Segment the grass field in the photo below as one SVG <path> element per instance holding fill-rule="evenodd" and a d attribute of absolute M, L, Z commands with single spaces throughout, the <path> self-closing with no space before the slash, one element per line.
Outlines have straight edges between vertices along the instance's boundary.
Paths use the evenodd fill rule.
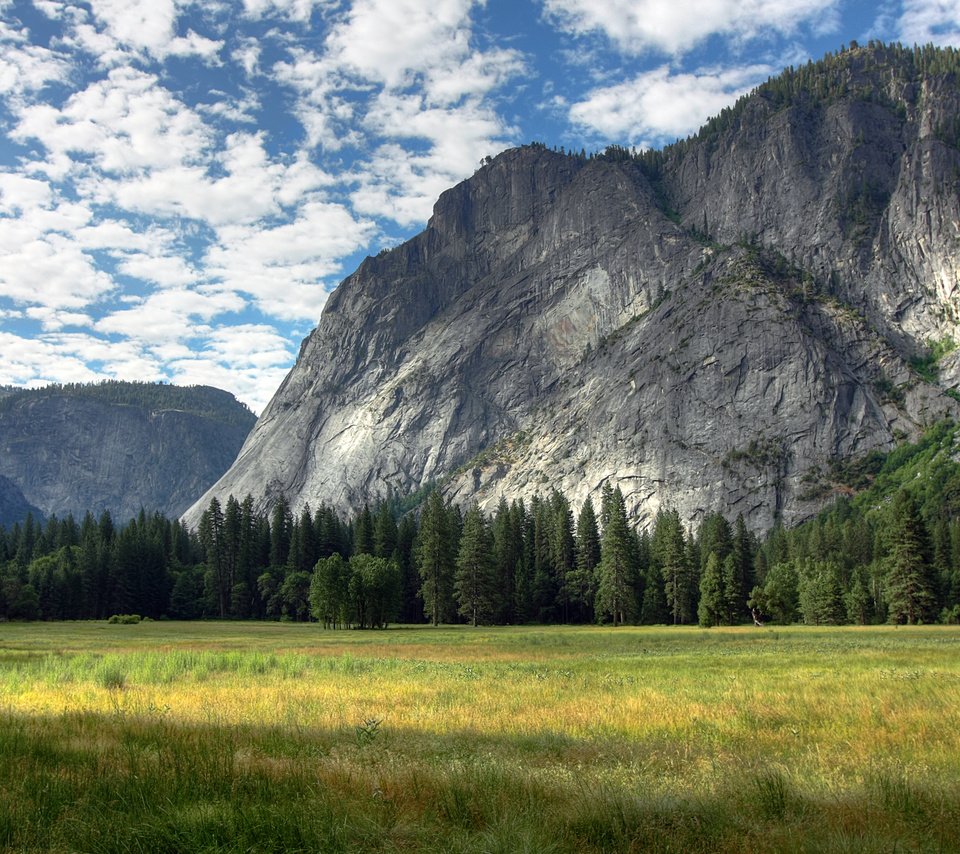
<path fill-rule="evenodd" d="M 249 851 L 439 851 L 527 852 L 606 851 L 960 851 L 960 631 L 957 627 L 808 629 L 396 628 L 383 632 L 325 632 L 314 625 L 227 623 L 0 624 L 0 850 L 120 852 Z"/>

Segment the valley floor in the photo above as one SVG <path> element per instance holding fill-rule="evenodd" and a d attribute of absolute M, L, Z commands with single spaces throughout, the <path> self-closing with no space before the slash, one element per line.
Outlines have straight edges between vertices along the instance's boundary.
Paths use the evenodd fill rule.
<path fill-rule="evenodd" d="M 0 851 L 205 851 L 960 851 L 960 630 L 957 626 L 806 628 L 674 628 L 530 627 L 493 629 L 402 627 L 381 631 L 324 631 L 315 624 L 158 622 L 127 625 L 82 623 L 0 624 Z"/>

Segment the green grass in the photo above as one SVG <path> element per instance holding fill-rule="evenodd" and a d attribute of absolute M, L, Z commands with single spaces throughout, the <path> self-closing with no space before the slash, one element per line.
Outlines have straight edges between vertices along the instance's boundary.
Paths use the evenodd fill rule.
<path fill-rule="evenodd" d="M 381 632 L 325 632 L 315 626 L 240 623 L 0 624 L 0 851 L 590 851 L 957 851 L 960 820 L 960 628 L 942 627 L 664 629 L 660 628 L 402 628 Z"/>

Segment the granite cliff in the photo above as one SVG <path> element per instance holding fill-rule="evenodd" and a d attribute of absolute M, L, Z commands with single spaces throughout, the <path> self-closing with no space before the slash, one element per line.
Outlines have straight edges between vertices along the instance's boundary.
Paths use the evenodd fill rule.
<path fill-rule="evenodd" d="M 713 510 L 742 514 L 754 528 L 806 518 L 832 496 L 831 464 L 913 436 L 934 420 L 960 414 L 954 391 L 960 379 L 958 289 L 960 282 L 960 94 L 957 52 L 870 45 L 783 73 L 713 120 L 696 136 L 660 151 L 637 154 L 616 147 L 592 158 L 559 153 L 537 144 L 505 152 L 440 197 L 425 230 L 407 243 L 368 259 L 335 290 L 293 368 L 256 424 L 233 466 L 185 516 L 194 524 L 212 496 L 253 494 L 263 508 L 282 493 L 294 507 L 325 502 L 345 510 L 390 494 L 404 495 L 437 483 L 453 500 L 492 508 L 500 497 L 525 497 L 557 487 L 576 502 L 618 483 L 636 520 L 645 526 L 662 506 L 673 506 L 690 522 Z"/>
<path fill-rule="evenodd" d="M 54 386 L 35 390 L 5 389 L 0 397 L 0 485 L 8 484 L 12 502 L 21 497 L 5 516 L 7 525 L 24 517 L 31 505 L 47 516 L 72 514 L 79 519 L 89 510 L 96 515 L 107 509 L 117 521 L 127 521 L 142 509 L 178 516 L 230 466 L 256 418 L 230 394 L 213 388 L 110 382 L 97 385 Z"/>

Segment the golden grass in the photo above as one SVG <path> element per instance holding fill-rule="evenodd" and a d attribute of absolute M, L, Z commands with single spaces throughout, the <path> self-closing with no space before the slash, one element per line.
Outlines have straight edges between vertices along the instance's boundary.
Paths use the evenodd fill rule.
<path fill-rule="evenodd" d="M 936 828 L 960 815 L 960 630 L 955 627 L 805 629 L 497 628 L 403 628 L 380 632 L 326 632 L 314 625 L 216 623 L 0 625 L 0 712 L 58 755 L 120 774 L 180 774 L 192 753 L 206 758 L 193 771 L 216 792 L 218 777 L 296 782 L 311 791 L 336 792 L 381 830 L 391 820 L 397 849 L 424 847 L 424 826 L 468 825 L 464 851 L 495 831 L 536 842 L 530 823 L 511 824 L 511 799 L 554 809 L 565 834 L 553 841 L 559 850 L 635 848 L 645 822 L 662 829 L 697 806 L 722 851 L 777 838 L 788 849 L 798 827 L 828 835 L 832 849 L 845 850 L 848 836 L 867 850 L 881 850 L 893 840 L 944 839 Z M 189 821 L 215 825 L 223 819 L 193 811 Z M 760 840 L 743 823 L 759 816 Z M 488 790 L 486 807 L 477 809 L 478 792 Z M 930 791 L 946 793 L 933 808 Z"/>

